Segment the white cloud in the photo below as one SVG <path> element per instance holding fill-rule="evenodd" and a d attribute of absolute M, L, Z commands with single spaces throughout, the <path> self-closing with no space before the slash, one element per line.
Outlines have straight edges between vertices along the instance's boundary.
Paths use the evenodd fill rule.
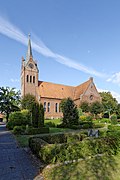
<path fill-rule="evenodd" d="M 15 82 L 19 82 L 19 79 L 15 79 L 11 78 L 10 81 L 14 83 Z"/>
<path fill-rule="evenodd" d="M 112 96 L 117 99 L 118 103 L 120 103 L 120 94 L 114 91 L 107 90 L 99 89 L 98 88 L 98 92 L 111 92 Z"/>
<path fill-rule="evenodd" d="M 119 85 L 120 87 L 120 72 L 113 74 L 108 80 L 107 78 L 107 82 L 111 82 Z"/>
<path fill-rule="evenodd" d="M 32 45 L 33 49 L 44 56 L 49 57 L 55 60 L 60 63 L 72 68 L 76 69 L 88 74 L 94 75 L 99 77 L 103 77 L 106 75 L 104 74 L 99 72 L 93 69 L 76 62 L 75 61 L 75 60 L 68 58 L 59 54 L 55 53 L 52 51 L 40 40 L 38 41 L 37 39 L 37 42 L 33 41 L 32 40 Z M 10 38 L 22 43 L 22 44 L 27 45 L 28 38 L 24 34 L 24 33 L 10 22 L 2 17 L 0 15 L 0 33 Z"/>

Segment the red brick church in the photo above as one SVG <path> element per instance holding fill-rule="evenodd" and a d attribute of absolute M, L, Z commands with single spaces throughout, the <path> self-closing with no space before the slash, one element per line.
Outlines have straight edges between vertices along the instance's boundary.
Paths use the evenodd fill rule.
<path fill-rule="evenodd" d="M 62 113 L 60 110 L 60 103 L 63 98 L 65 98 L 69 97 L 73 99 L 78 108 L 81 103 L 82 102 L 86 101 L 90 103 L 94 102 L 95 101 L 100 101 L 101 99 L 99 94 L 93 81 L 93 79 L 91 76 L 90 79 L 83 83 L 77 86 L 70 86 L 52 83 L 43 81 L 39 81 L 38 78 L 39 72 L 38 67 L 36 61 L 35 62 L 33 58 L 32 51 L 30 37 L 29 38 L 28 43 L 28 47 L 26 59 L 22 58 L 21 77 L 21 91 L 22 97 L 29 93 L 35 96 L 38 102 L 40 102 L 43 104 L 45 111 L 45 117 L 48 118 L 57 118 L 62 117 Z"/>

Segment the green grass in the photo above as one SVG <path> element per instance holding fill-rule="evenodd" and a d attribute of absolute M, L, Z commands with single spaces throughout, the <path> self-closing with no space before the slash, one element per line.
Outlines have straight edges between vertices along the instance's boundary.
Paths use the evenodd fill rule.
<path fill-rule="evenodd" d="M 72 129 L 65 128 L 52 128 L 51 126 L 50 131 L 50 133 L 54 133 L 65 132 L 70 132 L 71 130 Z M 74 130 L 72 130 L 72 131 L 73 131 Z"/>
<path fill-rule="evenodd" d="M 61 119 L 51 119 L 53 120 L 49 119 L 51 120 L 46 119 L 44 123 L 45 123 L 45 125 L 50 122 L 54 123 L 56 125 L 61 124 Z"/>
<path fill-rule="evenodd" d="M 97 179 L 104 180 L 120 180 L 120 170 L 119 172 L 120 166 L 120 155 L 116 155 L 118 156 L 101 156 L 93 157 L 90 159 L 85 160 L 81 160 L 81 161 L 65 165 L 66 164 L 54 167 L 44 168 L 42 173 L 44 178 L 44 179 L 49 180 L 71 180 L 83 180 L 87 179 L 92 180 L 99 180 Z"/>

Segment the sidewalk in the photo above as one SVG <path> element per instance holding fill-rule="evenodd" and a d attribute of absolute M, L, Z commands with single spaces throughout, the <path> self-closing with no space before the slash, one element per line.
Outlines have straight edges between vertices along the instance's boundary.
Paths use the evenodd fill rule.
<path fill-rule="evenodd" d="M 21 148 L 18 147 L 13 135 L 6 129 L 5 125 L 0 125 L 0 180 L 33 180 L 39 172 L 39 167 L 33 163 L 31 158 L 29 154 Z M 36 179 L 43 180 L 43 178 L 39 176 L 40 177 Z"/>

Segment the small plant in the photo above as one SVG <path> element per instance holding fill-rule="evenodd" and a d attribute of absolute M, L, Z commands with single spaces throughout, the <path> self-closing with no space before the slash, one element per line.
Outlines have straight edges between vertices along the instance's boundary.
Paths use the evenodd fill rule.
<path fill-rule="evenodd" d="M 111 118 L 111 124 L 115 124 L 113 125 L 117 124 L 117 116 L 116 115 L 112 115 Z"/>

